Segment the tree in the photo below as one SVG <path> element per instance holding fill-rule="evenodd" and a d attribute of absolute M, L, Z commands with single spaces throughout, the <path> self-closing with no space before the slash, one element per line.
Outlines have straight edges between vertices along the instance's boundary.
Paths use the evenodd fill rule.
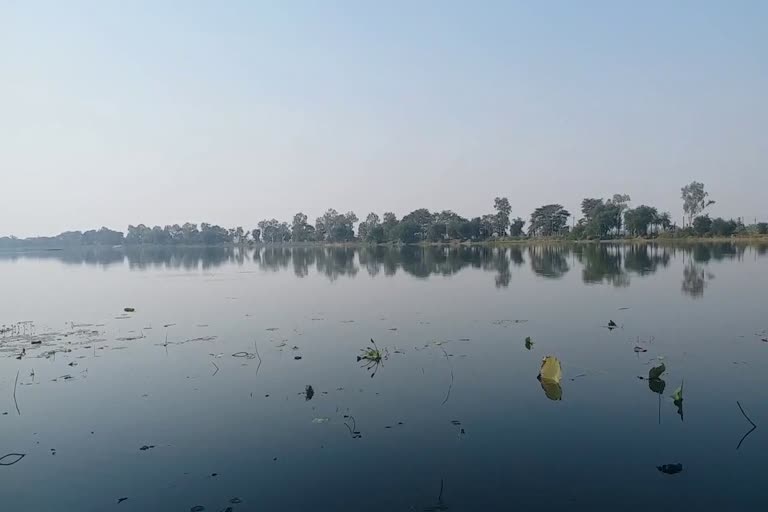
<path fill-rule="evenodd" d="M 718 236 L 726 237 L 734 235 L 742 225 L 740 222 L 732 219 L 728 220 L 719 217 L 712 220 L 711 227 L 711 231 L 713 235 Z"/>
<path fill-rule="evenodd" d="M 702 215 L 704 216 L 699 216 L 693 219 L 692 225 L 695 233 L 701 236 L 710 233 L 712 226 L 712 221 L 708 215 Z"/>
<path fill-rule="evenodd" d="M 762 235 L 768 234 L 768 223 L 764 222 L 760 222 L 756 224 L 757 232 Z"/>
<path fill-rule="evenodd" d="M 324 240 L 334 242 L 344 242 L 354 240 L 354 223 L 358 221 L 357 216 L 351 211 L 344 214 L 339 214 L 335 209 L 329 209 L 322 217 L 317 218 L 315 232 L 318 240 Z"/>
<path fill-rule="evenodd" d="M 658 214 L 657 209 L 645 205 L 641 205 L 636 208 L 627 210 L 624 215 L 624 219 L 628 232 L 636 236 L 647 236 L 649 231 L 649 227 L 657 222 Z"/>
<path fill-rule="evenodd" d="M 570 218 L 570 213 L 558 204 L 549 204 L 537 208 L 531 215 L 531 219 L 529 225 L 529 235 L 544 236 L 551 236 L 560 234 L 566 230 L 568 216 Z"/>
<path fill-rule="evenodd" d="M 371 233 L 376 230 L 377 238 L 380 238 L 384 231 L 377 229 L 380 225 L 380 218 L 376 213 L 372 212 L 367 215 L 365 220 L 358 225 L 358 239 L 365 241 L 371 241 Z"/>
<path fill-rule="evenodd" d="M 510 225 L 510 236 L 519 237 L 524 234 L 523 227 L 524 229 L 525 222 L 522 218 L 518 217 L 513 219 Z"/>
<path fill-rule="evenodd" d="M 704 184 L 699 182 L 694 181 L 689 184 L 681 188 L 681 197 L 683 200 L 683 206 L 684 212 L 688 217 L 689 225 L 692 225 L 694 218 L 701 214 L 707 207 L 715 203 L 714 200 L 707 199 L 709 195 L 704 189 Z"/>
<path fill-rule="evenodd" d="M 427 237 L 429 241 L 434 242 L 438 242 L 444 240 L 447 233 L 447 225 L 444 223 L 436 223 L 429 226 L 428 231 Z"/>
<path fill-rule="evenodd" d="M 657 223 L 664 231 L 668 231 L 672 226 L 671 216 L 669 212 L 664 212 L 659 214 L 657 218 Z"/>
<path fill-rule="evenodd" d="M 433 216 L 428 209 L 422 208 L 413 211 L 403 217 L 401 223 L 415 223 L 418 227 L 417 234 L 418 240 L 426 240 L 429 227 L 433 222 Z"/>
<path fill-rule="evenodd" d="M 256 228 L 258 229 L 253 229 L 251 233 L 252 237 L 254 243 L 259 243 L 261 240 L 261 229 Z"/>
<path fill-rule="evenodd" d="M 403 243 L 415 243 L 421 240 L 420 235 L 421 226 L 414 221 L 410 220 L 406 221 L 405 218 L 400 223 L 398 227 L 398 239 Z"/>
<path fill-rule="evenodd" d="M 397 235 L 396 230 L 398 226 L 399 222 L 396 216 L 393 212 L 384 212 L 382 219 L 382 227 L 384 231 L 384 235 L 386 240 L 393 240 L 397 239 Z"/>
<path fill-rule="evenodd" d="M 315 229 L 307 223 L 307 215 L 301 212 L 294 215 L 291 227 L 291 237 L 294 242 L 305 242 L 311 240 L 314 233 Z"/>
<path fill-rule="evenodd" d="M 497 197 L 494 200 L 494 208 L 497 212 L 495 216 L 495 231 L 498 236 L 505 236 L 510 222 L 511 207 L 509 201 L 506 197 L 503 198 Z"/>

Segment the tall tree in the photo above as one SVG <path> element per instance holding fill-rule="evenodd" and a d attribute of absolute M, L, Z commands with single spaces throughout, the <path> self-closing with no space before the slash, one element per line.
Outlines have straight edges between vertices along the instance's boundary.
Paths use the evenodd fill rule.
<path fill-rule="evenodd" d="M 428 209 L 422 208 L 413 211 L 403 217 L 401 223 L 413 223 L 417 225 L 418 229 L 416 235 L 419 240 L 426 240 L 429 228 L 433 221 L 433 216 Z"/>
<path fill-rule="evenodd" d="M 715 201 L 708 199 L 709 194 L 704 189 L 704 184 L 696 181 L 694 181 L 689 184 L 681 188 L 681 197 L 683 200 L 683 209 L 685 214 L 688 218 L 689 225 L 692 225 L 694 218 L 701 214 L 707 207 L 715 203 Z"/>
<path fill-rule="evenodd" d="M 506 197 L 496 197 L 494 200 L 494 208 L 496 212 L 495 232 L 500 236 L 505 236 L 510 222 L 511 207 L 509 201 Z"/>
<path fill-rule="evenodd" d="M 314 228 L 307 223 L 307 215 L 301 212 L 294 215 L 291 227 L 291 237 L 294 242 L 303 242 L 310 241 L 312 237 L 311 236 L 314 232 Z"/>
<path fill-rule="evenodd" d="M 558 204 L 549 204 L 537 208 L 531 215 L 529 226 L 529 235 L 550 236 L 561 234 L 566 230 L 568 217 L 570 217 L 570 213 Z"/>
<path fill-rule="evenodd" d="M 645 205 L 641 205 L 635 208 L 627 210 L 624 215 L 625 224 L 628 232 L 637 236 L 647 236 L 649 231 L 649 227 L 657 223 L 658 217 L 658 213 L 656 208 L 650 207 Z"/>

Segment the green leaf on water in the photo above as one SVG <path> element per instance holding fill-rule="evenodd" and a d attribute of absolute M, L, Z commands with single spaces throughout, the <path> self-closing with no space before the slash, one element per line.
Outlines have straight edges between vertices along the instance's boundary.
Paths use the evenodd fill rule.
<path fill-rule="evenodd" d="M 681 382 L 681 386 L 676 389 L 672 396 L 674 402 L 678 402 L 678 401 L 682 402 L 683 398 L 683 385 Z"/>
<path fill-rule="evenodd" d="M 680 387 L 676 389 L 672 396 L 674 405 L 677 407 L 677 412 L 680 416 L 682 421 L 684 421 L 683 406 L 683 382 Z"/>
<path fill-rule="evenodd" d="M 531 350 L 531 349 L 534 344 L 531 339 L 531 337 L 526 337 L 525 342 L 525 347 L 527 350 Z"/>
<path fill-rule="evenodd" d="M 660 379 L 649 379 L 648 382 L 649 389 L 654 393 L 658 394 L 662 394 L 664 392 L 666 384 L 664 380 Z"/>
<path fill-rule="evenodd" d="M 649 380 L 660 379 L 661 375 L 667 370 L 663 362 L 661 365 L 652 368 L 650 369 L 648 378 Z"/>

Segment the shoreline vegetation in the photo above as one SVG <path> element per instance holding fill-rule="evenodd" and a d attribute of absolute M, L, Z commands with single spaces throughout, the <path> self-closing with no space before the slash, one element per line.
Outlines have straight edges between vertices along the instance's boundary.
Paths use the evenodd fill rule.
<path fill-rule="evenodd" d="M 18 238 L 11 236 L 0 237 L 0 250 L 29 249 L 53 250 L 82 246 L 207 246 L 254 246 L 278 244 L 286 246 L 451 245 L 494 245 L 560 243 L 566 242 L 591 243 L 683 242 L 768 241 L 768 222 L 745 223 L 743 219 L 710 218 L 704 211 L 714 203 L 702 183 L 695 181 L 681 188 L 684 216 L 682 227 L 672 222 L 671 214 L 646 205 L 630 208 L 630 195 L 616 193 L 610 198 L 584 198 L 581 203 L 581 216 L 578 220 L 559 204 L 547 204 L 535 209 L 528 221 L 512 216 L 512 206 L 506 197 L 495 197 L 492 213 L 467 219 L 449 209 L 434 213 L 424 208 L 417 209 L 399 219 L 391 212 L 385 212 L 382 217 L 372 211 L 360 223 L 354 212 L 340 213 L 333 209 L 328 210 L 311 225 L 305 213 L 298 212 L 290 223 L 272 218 L 260 221 L 250 232 L 242 227 L 227 228 L 206 223 L 198 224 L 189 223 L 149 227 L 143 224 L 128 226 L 126 234 L 103 227 L 98 230 L 65 232 L 53 237 Z"/>

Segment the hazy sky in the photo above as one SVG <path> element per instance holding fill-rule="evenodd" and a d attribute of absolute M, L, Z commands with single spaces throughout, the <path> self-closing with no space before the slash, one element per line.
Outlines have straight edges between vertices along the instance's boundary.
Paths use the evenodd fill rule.
<path fill-rule="evenodd" d="M 581 198 L 630 193 L 633 205 L 647 203 L 681 216 L 680 187 L 694 179 L 703 181 L 717 203 L 713 215 L 768 218 L 768 1 L 525 2 L 367 1 L 331 2 L 52 1 L 0 0 L 0 234 L 32 235 L 105 226 L 124 230 L 129 223 L 161 224 L 202 221 L 251 228 L 265 216 L 288 220 L 299 210 L 314 218 L 330 207 L 359 214 L 392 210 L 399 216 L 415 208 L 452 209 L 468 217 L 491 212 L 494 195 L 508 196 L 515 214 L 526 218 L 535 206 L 554 201 L 577 213 Z"/>

